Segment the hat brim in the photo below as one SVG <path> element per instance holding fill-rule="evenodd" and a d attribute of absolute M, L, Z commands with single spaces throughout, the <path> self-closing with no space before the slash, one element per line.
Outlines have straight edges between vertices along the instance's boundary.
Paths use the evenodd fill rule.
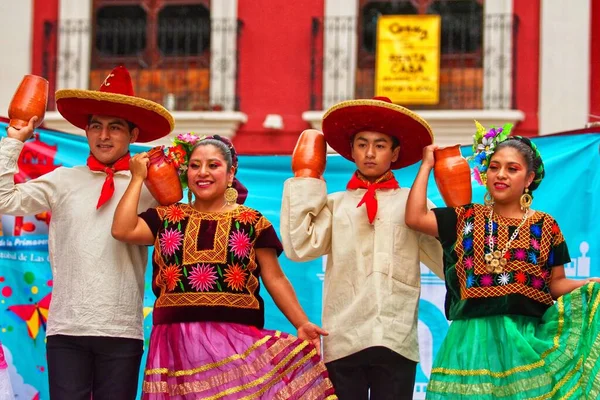
<path fill-rule="evenodd" d="M 322 128 L 325 139 L 330 146 L 346 159 L 354 161 L 351 154 L 351 140 L 356 133 L 367 131 L 379 132 L 397 138 L 400 144 L 400 151 L 398 159 L 391 164 L 391 169 L 399 169 L 413 164 L 421 160 L 423 148 L 433 143 L 433 134 L 430 126 L 420 117 L 415 113 L 401 106 L 379 100 L 364 99 L 344 101 L 330 108 L 323 117 Z"/>
<path fill-rule="evenodd" d="M 85 130 L 88 124 L 90 115 L 105 115 L 124 119 L 136 125 L 139 129 L 138 142 L 149 142 L 168 135 L 174 128 L 174 120 L 170 112 L 158 103 L 138 97 L 97 91 L 64 89 L 56 91 L 57 110 L 66 120 L 75 126 Z"/>

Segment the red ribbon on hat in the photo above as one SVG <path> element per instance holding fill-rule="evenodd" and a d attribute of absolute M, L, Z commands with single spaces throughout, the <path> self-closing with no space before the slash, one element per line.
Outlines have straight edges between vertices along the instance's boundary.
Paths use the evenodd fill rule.
<path fill-rule="evenodd" d="M 360 202 L 358 203 L 357 208 L 364 204 L 366 205 L 367 213 L 370 224 L 372 224 L 376 216 L 378 208 L 378 203 L 375 191 L 379 189 L 398 189 L 399 185 L 392 172 L 389 171 L 376 181 L 372 183 L 360 177 L 358 171 L 353 176 L 347 185 L 347 190 L 353 190 L 361 188 L 367 190 Z"/>
<path fill-rule="evenodd" d="M 129 170 L 129 161 L 131 157 L 129 153 L 128 153 L 118 160 L 110 167 L 103 163 L 97 160 L 97 158 L 91 153 L 87 160 L 87 166 L 92 171 L 101 171 L 107 174 L 105 181 L 102 187 L 99 199 L 96 208 L 97 210 L 113 196 L 115 190 L 114 181 L 114 172 L 118 171 Z"/>

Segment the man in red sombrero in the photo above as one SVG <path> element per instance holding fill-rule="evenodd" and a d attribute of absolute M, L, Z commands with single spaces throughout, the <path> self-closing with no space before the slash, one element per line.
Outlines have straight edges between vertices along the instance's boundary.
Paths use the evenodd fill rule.
<path fill-rule="evenodd" d="M 399 187 L 392 170 L 408 166 L 420 160 L 423 148 L 432 143 L 433 136 L 429 125 L 415 113 L 403 107 L 393 104 L 386 98 L 343 101 L 331 108 L 324 114 L 322 127 L 326 142 L 341 155 L 356 164 L 357 170 L 348 182 L 346 191 L 328 195 L 324 180 L 299 175 L 285 182 L 281 215 L 281 232 L 286 257 L 296 261 L 304 261 L 327 255 L 327 265 L 325 275 L 322 322 L 329 335 L 324 339 L 324 358 L 339 399 L 369 399 L 375 400 L 388 399 L 412 399 L 417 363 L 419 359 L 417 335 L 421 261 L 442 277 L 442 248 L 435 239 L 409 229 L 403 220 L 409 189 Z M 293 162 L 308 157 L 319 160 L 314 154 L 322 150 L 309 146 L 306 154 L 295 151 Z M 314 165 L 315 170 L 323 170 L 325 165 Z"/>
<path fill-rule="evenodd" d="M 114 239 L 110 234 L 114 211 L 130 180 L 129 163 L 129 145 L 135 141 L 147 142 L 169 134 L 175 125 L 171 114 L 159 104 L 134 96 L 130 73 L 123 67 L 117 67 L 106 77 L 99 90 L 59 90 L 56 94 L 58 110 L 66 120 L 85 131 L 90 152 L 86 165 L 69 168 L 61 167 L 36 179 L 15 186 L 13 176 L 18 172 L 17 160 L 25 141 L 33 135 L 35 116 L 24 129 L 9 128 L 0 145 L 0 214 L 24 215 L 50 211 L 52 215 L 49 232 L 49 252 L 53 275 L 53 289 L 47 327 L 47 354 L 51 399 L 135 399 L 138 385 L 139 368 L 143 351 L 143 320 L 142 305 L 147 252 L 145 247 L 125 244 Z M 157 204 L 149 193 L 143 189 L 140 212 Z"/>

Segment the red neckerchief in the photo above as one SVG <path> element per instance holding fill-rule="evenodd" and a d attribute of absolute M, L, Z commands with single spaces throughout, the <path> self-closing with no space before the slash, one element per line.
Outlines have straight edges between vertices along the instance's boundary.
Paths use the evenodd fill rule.
<path fill-rule="evenodd" d="M 348 183 L 346 188 L 349 190 L 353 190 L 361 188 L 367 189 L 366 193 L 356 207 L 360 207 L 364 203 L 366 206 L 369 221 L 372 225 L 377 213 L 378 205 L 376 194 L 376 189 L 398 189 L 399 185 L 392 172 L 388 171 L 374 182 L 372 183 L 368 181 L 360 175 L 357 170 Z"/>
<path fill-rule="evenodd" d="M 114 180 L 114 172 L 117 171 L 129 170 L 129 166 L 130 154 L 128 153 L 112 164 L 112 168 L 98 161 L 91 153 L 87 160 L 87 166 L 92 171 L 104 171 L 107 175 L 100 194 L 96 209 L 98 209 L 111 198 L 115 191 Z"/>

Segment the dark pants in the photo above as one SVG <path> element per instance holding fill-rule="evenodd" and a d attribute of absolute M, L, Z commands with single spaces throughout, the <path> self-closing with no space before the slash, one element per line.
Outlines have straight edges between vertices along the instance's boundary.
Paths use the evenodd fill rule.
<path fill-rule="evenodd" d="M 330 379 L 340 400 L 362 400 L 366 399 L 377 400 L 400 400 L 404 399 L 411 400 L 413 395 L 417 363 L 404 357 L 393 351 L 384 347 L 371 347 L 343 358 L 330 362 L 326 364 Z"/>
<path fill-rule="evenodd" d="M 137 395 L 139 371 L 143 350 L 143 341 L 134 339 L 105 337 L 52 335 L 47 337 L 47 353 L 50 396 L 50 400 L 90 400 L 93 395 L 93 400 L 134 400 Z"/>

